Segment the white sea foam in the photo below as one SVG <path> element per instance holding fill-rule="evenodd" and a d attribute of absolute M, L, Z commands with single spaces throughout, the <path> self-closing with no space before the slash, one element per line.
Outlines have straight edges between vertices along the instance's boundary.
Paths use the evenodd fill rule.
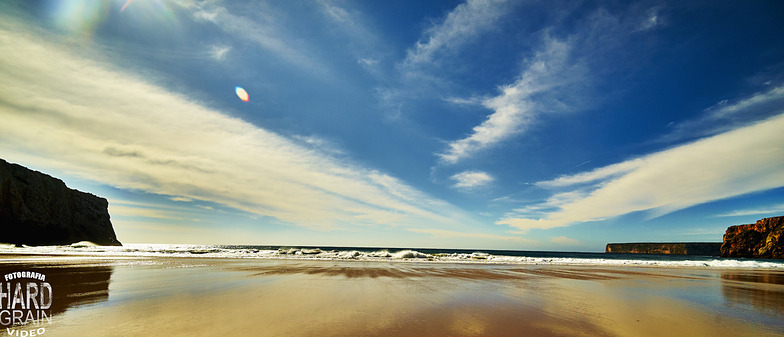
<path fill-rule="evenodd" d="M 0 246 L 0 253 L 63 255 L 84 255 L 114 257 L 184 257 L 262 259 L 344 260 L 430 262 L 504 264 L 557 265 L 656 267 L 716 268 L 723 269 L 784 269 L 784 262 L 765 260 L 710 258 L 681 258 L 669 260 L 659 260 L 652 258 L 634 258 L 624 259 L 616 255 L 605 258 L 598 254 L 593 254 L 591 258 L 581 257 L 568 257 L 568 253 L 558 256 L 524 256 L 496 255 L 483 252 L 463 253 L 436 253 L 430 254 L 414 250 L 391 251 L 387 250 L 366 251 L 311 248 L 275 248 L 227 247 L 207 245 L 137 244 L 127 244 L 123 246 L 98 246 L 86 245 L 23 247 L 4 245 Z"/>
<path fill-rule="evenodd" d="M 422 253 L 417 251 L 409 250 L 404 250 L 393 254 L 391 254 L 391 258 L 396 259 L 423 259 L 434 257 L 431 255 Z"/>
<path fill-rule="evenodd" d="M 94 246 L 98 246 L 98 245 L 90 241 L 82 241 L 71 244 L 70 246 L 75 247 L 79 247 Z"/>

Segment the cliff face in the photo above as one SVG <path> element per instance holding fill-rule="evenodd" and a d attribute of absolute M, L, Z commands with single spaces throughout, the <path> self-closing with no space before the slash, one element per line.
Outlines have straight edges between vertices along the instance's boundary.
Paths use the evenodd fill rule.
<path fill-rule="evenodd" d="M 108 201 L 100 197 L 68 188 L 63 181 L 50 176 L 0 159 L 0 242 L 31 245 L 64 245 L 82 241 L 89 241 L 102 245 L 121 245 L 117 239 L 108 214 Z"/>
<path fill-rule="evenodd" d="M 720 252 L 721 243 L 708 243 L 695 242 L 691 243 L 611 243 L 606 246 L 606 253 L 650 254 L 664 254 L 687 255 L 699 255 L 718 256 Z"/>
<path fill-rule="evenodd" d="M 722 257 L 740 257 L 755 258 L 778 259 L 784 259 L 784 216 L 760 219 L 754 224 L 731 226 L 725 231 L 723 243 L 721 249 Z"/>

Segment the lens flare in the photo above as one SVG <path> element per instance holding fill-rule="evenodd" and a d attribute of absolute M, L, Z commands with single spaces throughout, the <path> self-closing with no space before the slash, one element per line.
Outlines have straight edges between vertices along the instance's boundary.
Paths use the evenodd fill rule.
<path fill-rule="evenodd" d="M 98 30 L 107 28 L 107 23 L 116 24 L 113 12 L 118 8 L 124 16 L 123 23 L 129 27 L 140 30 L 140 34 L 152 34 L 162 37 L 180 39 L 180 35 L 184 35 L 186 31 L 176 14 L 181 6 L 172 1 L 164 1 L 160 0 L 148 1 L 122 0 L 46 0 L 41 2 L 47 4 L 42 8 L 44 13 L 54 27 L 63 32 L 75 36 L 82 37 L 90 41 Z M 132 48 L 122 45 L 122 40 L 118 40 L 119 47 Z"/>
<path fill-rule="evenodd" d="M 120 11 L 123 12 L 127 7 L 133 0 L 127 0 L 123 6 L 122 7 Z"/>
<path fill-rule="evenodd" d="M 236 95 L 243 101 L 248 102 L 249 100 L 249 95 L 246 90 L 241 87 L 237 86 L 235 89 Z"/>

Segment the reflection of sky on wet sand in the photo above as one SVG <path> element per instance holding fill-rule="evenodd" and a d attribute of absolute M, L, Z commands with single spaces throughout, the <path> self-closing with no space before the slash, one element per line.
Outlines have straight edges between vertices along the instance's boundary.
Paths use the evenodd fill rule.
<path fill-rule="evenodd" d="M 780 319 L 784 316 L 784 273 L 780 272 L 726 272 L 721 275 L 722 281 L 722 294 L 731 307 L 749 307 L 754 309 L 764 315 L 774 317 Z M 780 322 L 782 331 L 784 331 L 784 323 Z"/>
<path fill-rule="evenodd" d="M 49 330 L 59 336 L 167 336 L 176 335 L 333 336 L 356 335 L 408 336 L 413 335 L 486 336 L 523 335 L 532 336 L 648 336 L 675 335 L 692 336 L 777 335 L 784 317 L 781 273 L 752 271 L 734 272 L 705 269 L 623 268 L 598 268 L 567 266 L 476 265 L 406 263 L 190 259 L 139 259 L 88 267 L 107 278 L 95 282 L 109 287 L 97 290 L 94 304 L 74 307 L 56 316 Z M 89 279 L 74 276 L 71 281 L 78 283 Z M 70 289 L 65 284 L 54 289 Z"/>
<path fill-rule="evenodd" d="M 200 263 L 192 264 L 171 263 L 166 261 L 162 261 L 154 264 L 124 265 L 116 268 L 111 289 L 111 301 L 107 305 L 118 305 L 125 302 L 159 298 L 179 294 L 193 294 L 208 293 L 232 288 L 244 282 L 233 273 L 227 272 L 214 272 L 212 267 Z"/>

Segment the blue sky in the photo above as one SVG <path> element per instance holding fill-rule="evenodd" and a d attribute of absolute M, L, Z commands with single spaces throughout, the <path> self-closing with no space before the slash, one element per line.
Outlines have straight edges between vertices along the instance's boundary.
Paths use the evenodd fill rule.
<path fill-rule="evenodd" d="M 784 213 L 784 5 L 779 1 L 296 1 L 144 0 L 64 1 L 3 1 L 0 11 L 0 157 L 57 176 L 71 187 L 107 197 L 117 235 L 122 242 L 363 246 L 602 251 L 607 242 L 642 241 L 720 241 L 725 227 Z M 234 92 L 237 85 L 248 91 L 251 100 L 244 102 Z"/>

